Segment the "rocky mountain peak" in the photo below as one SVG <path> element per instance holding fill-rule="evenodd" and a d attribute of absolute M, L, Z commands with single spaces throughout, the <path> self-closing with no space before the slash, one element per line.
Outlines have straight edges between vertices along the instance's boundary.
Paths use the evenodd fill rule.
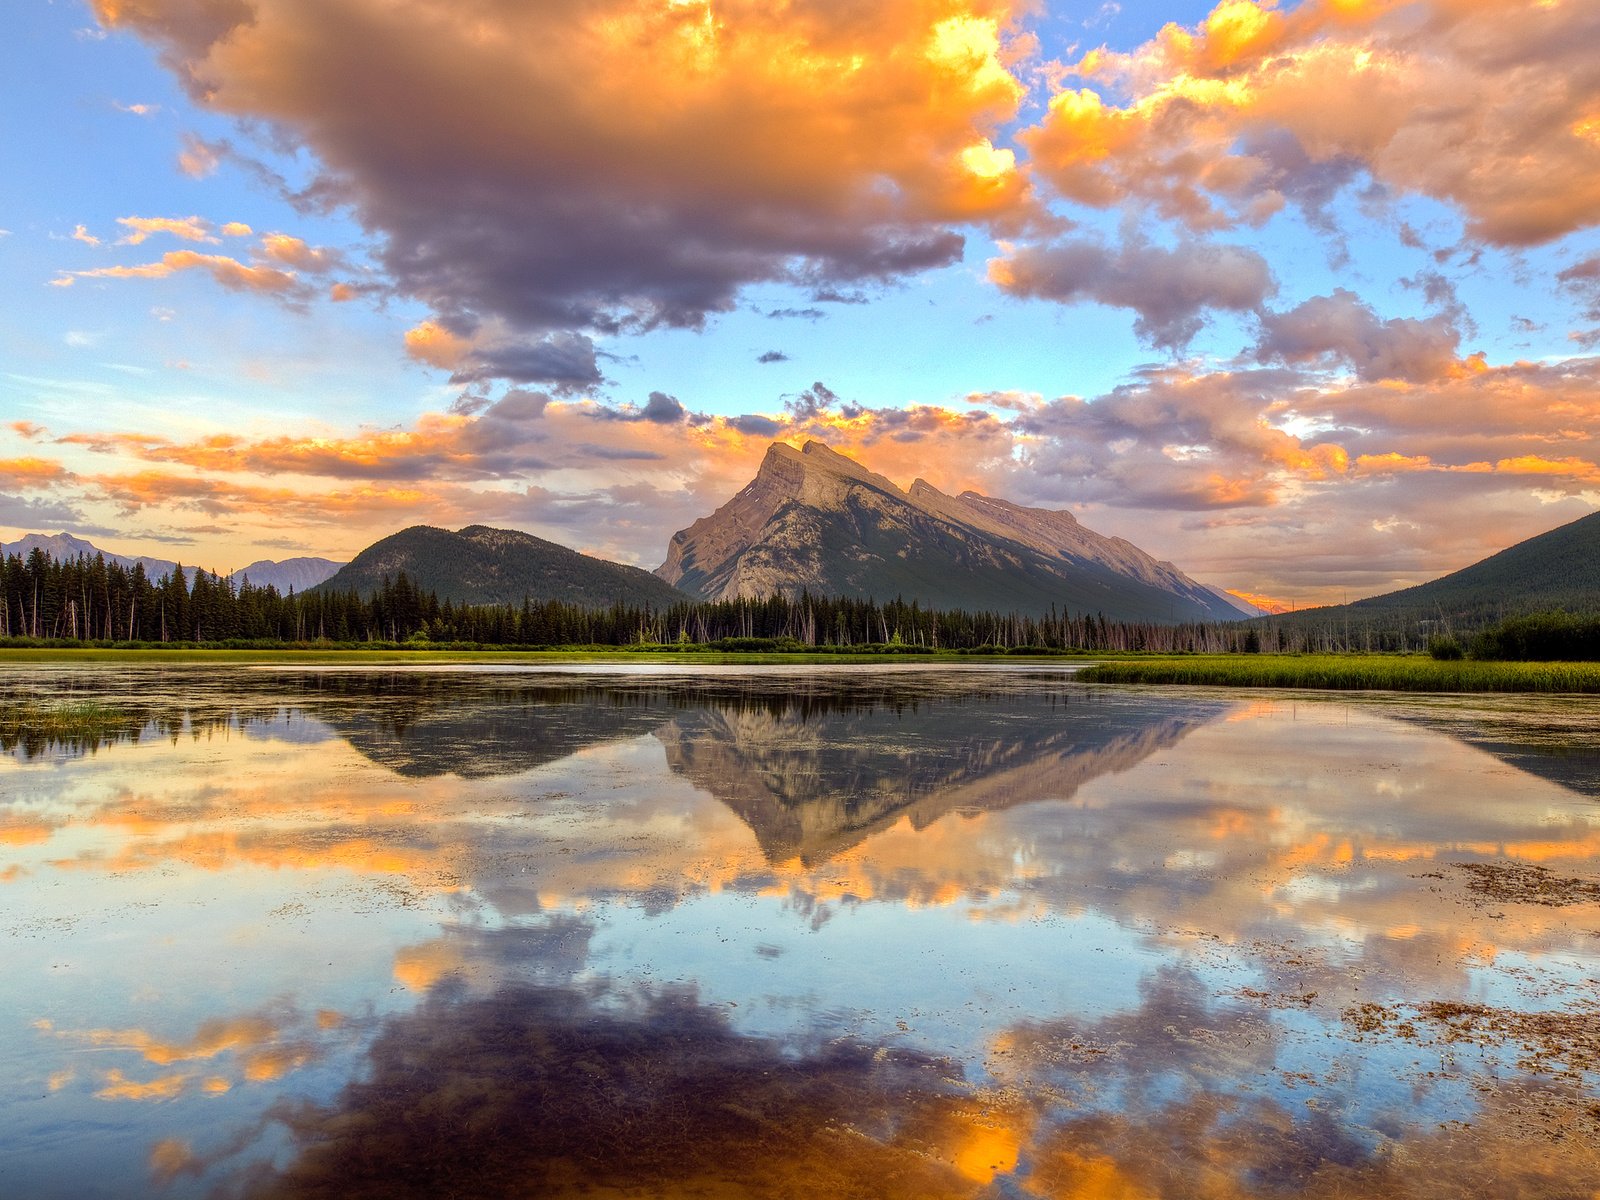
<path fill-rule="evenodd" d="M 797 448 L 782 442 L 771 444 L 754 479 L 715 512 L 673 535 L 659 577 L 703 598 L 762 597 L 776 592 L 914 599 L 936 607 L 1012 611 L 1099 612 L 1128 619 L 1179 620 L 1230 618 L 1239 615 L 1201 585 L 1122 539 L 1105 537 L 1083 526 L 1068 512 L 1030 508 L 970 491 L 952 497 L 920 478 L 907 489 L 815 439 Z"/>

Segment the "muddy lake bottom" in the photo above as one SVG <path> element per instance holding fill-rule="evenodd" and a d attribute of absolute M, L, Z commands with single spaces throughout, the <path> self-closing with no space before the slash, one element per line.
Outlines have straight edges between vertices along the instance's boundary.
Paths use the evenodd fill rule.
<path fill-rule="evenodd" d="M 580 663 L 519 667 L 1 666 L 0 773 L 0 1198 L 19 1200 L 227 1197 L 1200 1197 L 1595 1197 L 1600 1182 L 1600 697 L 1334 695 L 1082 684 L 1069 666 L 908 664 L 772 667 Z"/>

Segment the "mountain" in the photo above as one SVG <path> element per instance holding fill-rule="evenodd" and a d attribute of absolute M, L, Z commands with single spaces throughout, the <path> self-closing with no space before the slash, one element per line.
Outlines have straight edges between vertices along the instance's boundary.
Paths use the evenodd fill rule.
<path fill-rule="evenodd" d="M 101 554 L 108 563 L 116 563 L 128 568 L 142 563 L 148 577 L 153 580 L 169 575 L 177 564 L 173 561 L 145 556 L 125 556 L 101 549 L 88 541 L 64 532 L 53 535 L 31 533 L 12 543 L 0 545 L 0 555 L 26 557 L 37 548 L 56 561 L 71 561 L 81 556 L 92 558 Z M 231 574 L 236 583 L 248 576 L 249 582 L 258 587 L 272 586 L 282 593 L 305 590 L 334 574 L 343 564 L 320 558 L 300 557 L 280 561 L 260 560 Z M 192 583 L 197 566 L 184 565 L 185 578 Z"/>
<path fill-rule="evenodd" d="M 296 557 L 279 561 L 259 560 L 234 572 L 232 578 L 237 582 L 247 581 L 257 587 L 273 587 L 281 594 L 305 591 L 334 576 L 345 564 L 318 557 Z"/>
<path fill-rule="evenodd" d="M 719 510 L 673 535 L 659 577 L 703 599 L 764 596 L 777 592 L 916 600 L 933 607 L 1028 612 L 1103 613 L 1107 618 L 1164 622 L 1241 619 L 1239 609 L 1165 562 L 1160 562 L 1124 539 L 1103 536 L 1084 527 L 1068 512 L 1025 507 L 970 491 L 950 497 L 920 478 L 906 491 L 822 443 L 811 440 L 801 450 L 774 442 L 754 479 Z"/>
<path fill-rule="evenodd" d="M 1424 584 L 1343 605 L 1304 610 L 1291 615 L 1266 618 L 1275 624 L 1304 627 L 1350 624 L 1359 627 L 1397 628 L 1425 623 L 1447 623 L 1458 632 L 1492 623 L 1506 616 L 1541 610 L 1563 609 L 1575 613 L 1600 613 L 1600 515 L 1599 511 L 1516 544 L 1483 560 Z"/>
<path fill-rule="evenodd" d="M 436 593 L 440 599 L 471 604 L 519 604 L 524 600 L 562 600 L 589 607 L 608 607 L 616 603 L 664 607 L 690 598 L 645 570 L 589 556 L 522 532 L 475 525 L 453 532 L 429 526 L 412 526 L 370 546 L 314 590 L 333 592 L 354 591 L 366 597 L 403 571 L 421 591 Z"/>
<path fill-rule="evenodd" d="M 1062 721 L 1018 721 L 1015 698 L 962 697 L 958 703 L 929 702 L 910 720 L 892 703 L 856 712 L 807 711 L 796 707 L 693 706 L 655 730 L 671 769 L 723 802 L 750 827 L 765 857 L 774 864 L 798 856 L 808 867 L 824 862 L 903 820 L 919 831 L 953 812 L 968 816 L 1044 800 L 1064 802 L 1095 777 L 1125 771 L 1223 714 L 1224 705 L 1191 705 L 1159 713 L 1110 707 L 1081 709 Z"/>
<path fill-rule="evenodd" d="M 0 554 L 8 556 L 14 555 L 26 559 L 36 547 L 53 560 L 67 562 L 82 556 L 92 559 L 98 554 L 103 556 L 108 563 L 116 563 L 130 569 L 137 564 L 143 564 L 147 575 L 152 581 L 169 574 L 177 565 L 174 561 L 142 556 L 125 556 L 102 550 L 86 540 L 63 532 L 53 535 L 30 533 L 15 542 L 0 545 Z M 192 580 L 195 567 L 185 567 L 185 576 Z"/>

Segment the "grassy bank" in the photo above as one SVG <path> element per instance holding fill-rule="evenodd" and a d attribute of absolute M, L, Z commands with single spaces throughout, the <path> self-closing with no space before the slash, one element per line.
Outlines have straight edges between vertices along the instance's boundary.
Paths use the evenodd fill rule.
<path fill-rule="evenodd" d="M 1134 659 L 1101 663 L 1078 675 L 1085 682 L 1316 689 L 1352 691 L 1600 693 L 1600 663 L 1439 661 L 1423 655 L 1219 655 Z"/>
<path fill-rule="evenodd" d="M 58 665 L 109 663 L 126 666 L 150 664 L 394 665 L 411 664 L 578 663 L 586 662 L 696 664 L 820 664 L 963 663 L 998 661 L 1082 661 L 1100 656 L 1019 650 L 994 653 L 950 651 L 814 650 L 803 652 L 769 651 L 731 651 L 705 647 L 682 649 L 670 646 L 617 647 L 603 646 L 550 649 L 483 648 L 479 649 L 361 648 L 265 648 L 249 649 L 189 647 L 150 648 L 112 647 L 0 647 L 0 667 L 31 664 Z"/>

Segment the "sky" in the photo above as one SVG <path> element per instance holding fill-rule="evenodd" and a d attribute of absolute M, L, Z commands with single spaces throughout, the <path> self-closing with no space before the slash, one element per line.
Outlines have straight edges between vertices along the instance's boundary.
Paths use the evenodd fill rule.
<path fill-rule="evenodd" d="M 1596 509 L 1600 493 L 1600 7 L 1588 0 L 1350 0 L 1081 3 L 956 0 L 18 0 L 0 54 L 0 540 L 65 529 L 107 548 L 227 570 L 302 553 L 342 559 L 407 524 L 516 527 L 588 552 L 654 568 L 672 533 L 717 508 L 752 476 L 770 442 L 820 439 L 889 477 L 1061 509 L 1239 594 L 1296 606 L 1353 599 L 1428 580 Z"/>

